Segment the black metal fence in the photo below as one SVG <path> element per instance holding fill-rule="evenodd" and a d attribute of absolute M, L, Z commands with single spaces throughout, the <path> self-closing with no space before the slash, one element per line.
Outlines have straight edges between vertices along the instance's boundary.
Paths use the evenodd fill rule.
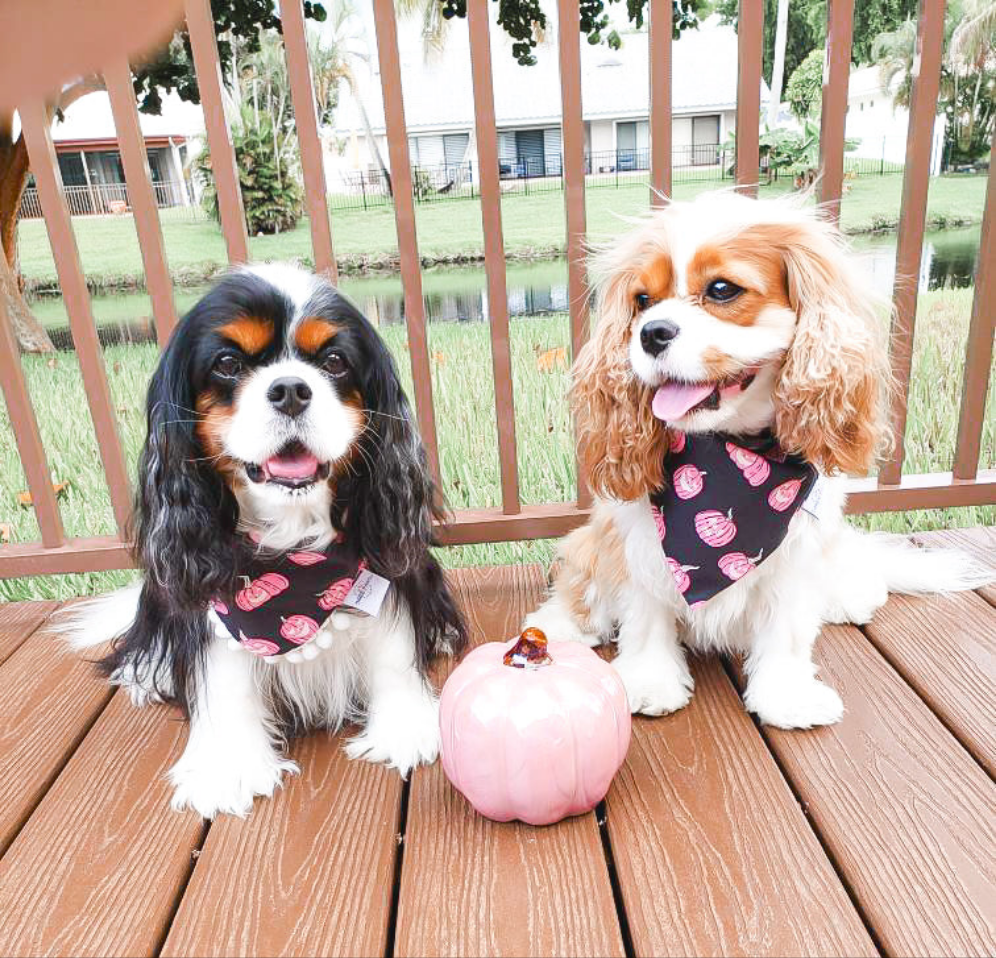
<path fill-rule="evenodd" d="M 478 197 L 479 191 L 476 159 L 459 163 L 412 166 L 415 203 L 423 204 Z M 563 191 L 562 156 L 557 153 L 501 158 L 499 162 L 502 195 L 524 195 Z M 650 148 L 589 152 L 585 154 L 586 188 L 621 188 L 649 185 Z M 733 180 L 734 148 L 731 144 L 700 144 L 674 147 L 673 152 L 673 181 L 675 185 L 694 183 L 715 183 L 718 187 Z M 329 205 L 332 210 L 369 209 L 391 205 L 390 173 L 375 168 L 341 174 L 331 186 Z M 894 152 L 884 140 L 880 150 L 863 149 L 860 156 L 848 155 L 845 159 L 845 173 L 851 177 L 902 173 L 903 164 L 886 158 Z M 761 179 L 776 180 L 796 176 L 796 168 L 770 169 L 762 156 Z"/>

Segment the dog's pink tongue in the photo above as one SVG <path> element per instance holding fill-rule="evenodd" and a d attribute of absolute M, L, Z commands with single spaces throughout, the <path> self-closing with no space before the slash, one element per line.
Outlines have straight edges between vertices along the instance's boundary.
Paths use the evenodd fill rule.
<path fill-rule="evenodd" d="M 317 458 L 309 452 L 303 452 L 274 456 L 266 461 L 265 468 L 271 477 L 289 479 L 306 479 L 316 474 L 319 464 Z"/>
<path fill-rule="evenodd" d="M 714 386 L 707 384 L 685 384 L 674 382 L 663 386 L 658 389 L 653 397 L 652 406 L 653 415 L 665 422 L 671 422 L 680 418 L 692 408 L 712 393 Z"/>

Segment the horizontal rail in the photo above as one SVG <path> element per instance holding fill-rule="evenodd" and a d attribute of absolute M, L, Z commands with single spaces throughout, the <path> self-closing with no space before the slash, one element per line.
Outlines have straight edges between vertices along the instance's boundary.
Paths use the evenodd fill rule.
<path fill-rule="evenodd" d="M 848 481 L 847 514 L 857 514 L 986 505 L 996 500 L 996 470 L 982 470 L 975 481 L 957 480 L 948 472 L 904 477 L 902 483 L 894 487 L 879 487 L 873 478 Z M 439 545 L 448 546 L 561 537 L 584 523 L 590 517 L 590 509 L 577 507 L 574 502 L 523 506 L 519 513 L 510 515 L 497 508 L 458 511 L 452 522 L 436 526 Z M 134 568 L 134 563 L 128 545 L 115 536 L 85 539 L 71 539 L 59 548 L 47 549 L 38 542 L 0 547 L 0 579 L 43 574 L 61 574 Z"/>

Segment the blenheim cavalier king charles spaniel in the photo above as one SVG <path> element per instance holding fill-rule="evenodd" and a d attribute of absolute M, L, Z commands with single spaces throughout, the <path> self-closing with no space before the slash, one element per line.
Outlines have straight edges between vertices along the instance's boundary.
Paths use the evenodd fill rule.
<path fill-rule="evenodd" d="M 205 816 L 248 813 L 255 795 L 269 795 L 294 765 L 282 755 L 281 744 L 294 731 L 358 720 L 364 727 L 347 745 L 349 755 L 387 763 L 405 774 L 417 763 L 435 761 L 439 744 L 438 706 L 425 672 L 433 651 L 461 647 L 465 628 L 430 549 L 433 519 L 441 517 L 440 501 L 391 356 L 371 324 L 330 283 L 295 267 L 267 265 L 242 268 L 227 275 L 183 318 L 166 348 L 150 383 L 147 407 L 148 433 L 139 465 L 134 544 L 143 582 L 75 609 L 69 633 L 76 648 L 111 642 L 101 668 L 139 704 L 163 700 L 178 703 L 191 719 L 187 748 L 170 774 L 176 808 L 190 807 Z"/>
<path fill-rule="evenodd" d="M 804 728 L 837 722 L 844 712 L 840 695 L 817 678 L 811 650 L 824 622 L 867 623 L 891 591 L 920 592 L 970 588 L 981 580 L 970 562 L 958 553 L 921 551 L 901 539 L 857 533 L 844 521 L 845 474 L 865 474 L 889 443 L 887 398 L 891 379 L 875 302 L 835 228 L 795 202 L 752 200 L 726 191 L 667 205 L 618 241 L 598 259 L 597 322 L 574 367 L 572 392 L 582 466 L 597 497 L 589 523 L 566 538 L 559 552 L 550 598 L 526 621 L 556 639 L 619 643 L 615 663 L 634 711 L 657 716 L 687 705 L 694 689 L 683 647 L 744 653 L 747 707 L 763 722 L 785 728 Z"/>

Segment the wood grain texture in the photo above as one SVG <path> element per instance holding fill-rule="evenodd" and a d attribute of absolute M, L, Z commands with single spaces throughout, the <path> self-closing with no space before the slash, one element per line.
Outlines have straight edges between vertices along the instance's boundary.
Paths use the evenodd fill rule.
<path fill-rule="evenodd" d="M 630 752 L 607 797 L 607 826 L 636 955 L 878 955 L 866 929 L 716 656 L 691 661 L 697 689 L 689 707 L 667 718 L 636 718 Z"/>
<path fill-rule="evenodd" d="M 893 596 L 865 629 L 866 635 L 930 708 L 995 779 L 996 775 L 996 610 L 977 594 L 967 593 L 925 596 Z"/>
<path fill-rule="evenodd" d="M 110 698 L 112 690 L 96 674 L 92 665 L 79 659 L 65 648 L 58 637 L 48 634 L 35 634 L 18 648 L 0 668 L 0 856 L 8 846 Z"/>
<path fill-rule="evenodd" d="M 162 953 L 167 956 L 250 955 L 384 955 L 387 943 L 402 785 L 396 771 L 345 758 L 341 738 L 321 731 L 293 743 L 289 754 L 300 764 L 301 774 L 289 778 L 272 800 L 258 800 L 247 820 L 222 815 L 213 824 Z"/>
<path fill-rule="evenodd" d="M 395 955 L 622 955 L 623 945 L 595 814 L 576 817 L 544 829 L 517 823 L 498 824 L 482 819 L 450 785 L 438 764 L 415 772 L 411 788 L 395 942 Z M 461 569 L 448 576 L 468 619 L 472 644 L 506 639 L 519 631 L 523 617 L 539 603 L 547 579 L 538 565 L 484 569 Z M 440 680 L 450 671 L 447 663 L 441 663 Z"/>
<path fill-rule="evenodd" d="M 996 527 L 975 527 L 977 528 L 944 530 L 916 534 L 912 537 L 914 541 L 922 545 L 957 549 L 973 557 L 993 574 L 996 580 Z M 996 584 L 991 583 L 979 589 L 979 593 L 992 605 L 996 607 Z"/>
<path fill-rule="evenodd" d="M 887 955 L 996 955 L 996 787 L 935 716 L 856 628 L 829 626 L 816 646 L 822 677 L 841 693 L 847 711 L 841 724 L 807 732 L 766 729 L 764 733 L 834 861 Z"/>
<path fill-rule="evenodd" d="M 19 602 L 0 605 L 0 665 L 30 636 L 44 623 L 58 607 L 60 603 L 53 601 L 44 602 Z"/>
<path fill-rule="evenodd" d="M 152 955 L 161 943 L 178 896 L 189 873 L 191 857 L 203 834 L 202 821 L 193 813 L 178 814 L 169 808 L 169 789 L 163 774 L 179 755 L 186 729 L 173 710 L 161 706 L 137 709 L 120 693 L 109 705 L 0 863 L 0 955 Z"/>

